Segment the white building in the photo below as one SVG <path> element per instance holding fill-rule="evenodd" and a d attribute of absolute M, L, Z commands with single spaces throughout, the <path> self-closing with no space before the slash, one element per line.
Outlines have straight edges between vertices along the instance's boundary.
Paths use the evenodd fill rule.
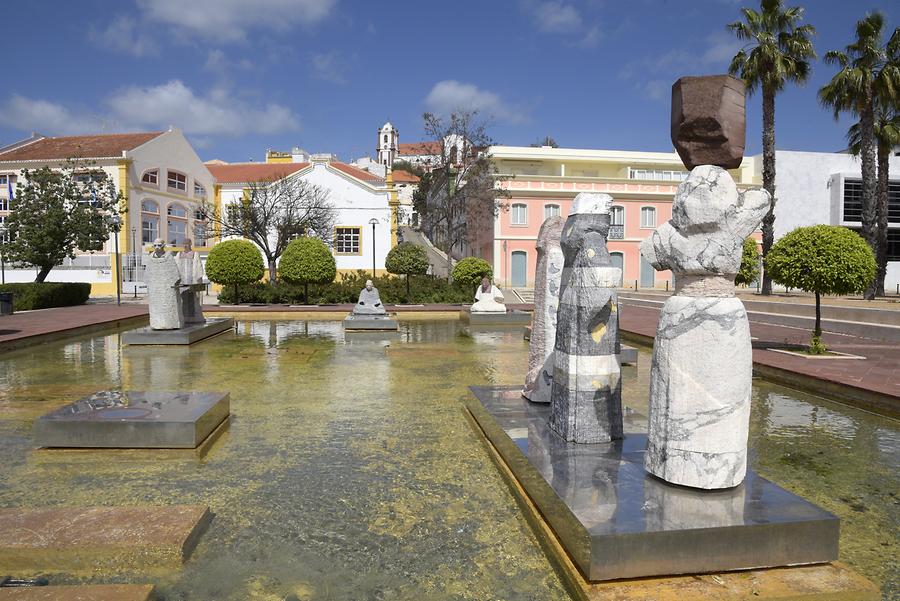
<path fill-rule="evenodd" d="M 204 257 L 209 247 L 205 223 L 197 217 L 200 205 L 213 190 L 213 178 L 180 130 L 172 128 L 164 132 L 154 132 L 56 137 L 36 135 L 0 149 L 0 220 L 9 214 L 8 188 L 22 182 L 22 170 L 44 167 L 62 168 L 68 159 L 77 159 L 84 177 L 106 177 L 125 196 L 127 209 L 119 236 L 118 247 L 124 265 L 123 290 L 129 292 L 142 285 L 140 268 L 132 270 L 131 265 L 140 264 L 139 255 L 157 237 L 165 239 L 174 250 L 178 250 L 187 238 Z M 110 237 L 103 251 L 83 254 L 52 269 L 47 281 L 91 282 L 93 295 L 114 295 L 116 290 L 114 274 L 117 266 L 114 241 Z M 6 269 L 6 282 L 25 282 L 34 280 L 36 270 L 31 269 Z"/>
<path fill-rule="evenodd" d="M 841 225 L 859 230 L 861 226 L 862 193 L 861 176 L 861 164 L 859 158 L 850 154 L 777 150 L 776 155 L 776 202 L 774 227 L 776 240 L 797 227 L 820 224 Z M 895 291 L 900 283 L 900 157 L 892 156 L 889 163 L 890 183 L 888 218 L 888 265 L 885 286 L 886 291 Z M 761 178 L 762 158 L 759 154 L 754 160 Z"/>

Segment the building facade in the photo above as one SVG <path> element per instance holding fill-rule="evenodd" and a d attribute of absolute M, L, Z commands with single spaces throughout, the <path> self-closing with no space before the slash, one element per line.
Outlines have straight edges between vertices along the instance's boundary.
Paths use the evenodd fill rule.
<path fill-rule="evenodd" d="M 0 149 L 0 219 L 5 219 L 11 207 L 8 191 L 23 181 L 23 170 L 47 167 L 61 169 L 69 159 L 77 160 L 79 173 L 86 177 L 106 177 L 124 195 L 126 210 L 118 239 L 119 256 L 115 255 L 116 241 L 110 238 L 101 252 L 81 254 L 53 269 L 48 276 L 48 281 L 90 282 L 93 296 L 107 296 L 116 294 L 115 272 L 122 268 L 122 292 L 129 293 L 143 288 L 141 257 L 156 237 L 164 239 L 174 251 L 179 249 L 190 238 L 203 259 L 214 242 L 199 211 L 201 205 L 213 192 L 213 177 L 179 129 L 173 128 L 163 132 L 151 132 L 60 137 L 34 136 Z M 32 268 L 6 268 L 6 282 L 33 282 L 36 271 Z"/>

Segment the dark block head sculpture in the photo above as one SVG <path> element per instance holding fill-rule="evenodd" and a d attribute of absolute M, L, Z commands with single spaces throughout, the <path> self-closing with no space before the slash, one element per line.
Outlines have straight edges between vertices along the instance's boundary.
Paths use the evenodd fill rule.
<path fill-rule="evenodd" d="M 728 169 L 737 168 L 741 163 L 745 146 L 745 85 L 743 81 L 728 75 L 682 77 L 674 83 L 672 88 L 671 139 L 685 166 L 690 170 L 699 165 L 713 165 Z"/>

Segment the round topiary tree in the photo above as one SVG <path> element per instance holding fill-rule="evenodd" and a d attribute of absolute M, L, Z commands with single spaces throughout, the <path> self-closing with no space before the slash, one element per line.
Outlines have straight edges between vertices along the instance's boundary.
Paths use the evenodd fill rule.
<path fill-rule="evenodd" d="M 821 341 L 820 294 L 848 294 L 864 291 L 875 275 L 876 262 L 870 247 L 860 235 L 842 226 L 817 225 L 797 228 L 780 239 L 771 249 L 765 260 L 765 267 L 772 279 L 788 287 L 815 293 L 815 325 L 810 352 L 819 355 L 826 350 Z"/>
<path fill-rule="evenodd" d="M 402 242 L 391 249 L 387 255 L 385 262 L 385 267 L 388 272 L 397 275 L 401 274 L 405 275 L 406 285 L 406 298 L 408 303 L 411 302 L 410 293 L 410 275 L 425 275 L 430 265 L 426 250 L 422 247 L 409 242 Z"/>
<path fill-rule="evenodd" d="M 302 284 L 304 288 L 304 303 L 308 303 L 308 284 L 326 284 L 334 281 L 336 274 L 336 264 L 335 259 L 330 250 L 321 239 L 310 237 L 301 237 L 293 240 L 289 243 L 280 260 L 278 267 L 280 277 L 291 284 Z"/>
<path fill-rule="evenodd" d="M 476 286 L 481 283 L 482 278 L 486 277 L 491 280 L 493 276 L 491 265 L 482 259 L 474 257 L 467 257 L 462 259 L 457 263 L 452 272 L 452 276 L 453 280 L 462 286 L 472 289 Z"/>
<path fill-rule="evenodd" d="M 747 285 L 757 280 L 759 276 L 759 254 L 756 240 L 752 238 L 748 238 L 744 240 L 740 267 L 735 279 L 735 284 L 742 285 Z"/>
<path fill-rule="evenodd" d="M 210 250 L 206 264 L 206 274 L 210 281 L 223 285 L 233 285 L 235 292 L 235 303 L 239 303 L 239 285 L 252 283 L 260 280 L 263 276 L 265 270 L 261 253 L 252 242 L 242 239 L 221 241 Z"/>

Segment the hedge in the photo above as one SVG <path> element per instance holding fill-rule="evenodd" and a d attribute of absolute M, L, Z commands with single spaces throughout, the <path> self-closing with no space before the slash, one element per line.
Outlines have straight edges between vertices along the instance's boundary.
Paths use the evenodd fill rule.
<path fill-rule="evenodd" d="M 13 283 L 0 285 L 0 292 L 9 292 L 13 294 L 14 311 L 21 311 L 79 305 L 83 304 L 88 300 L 91 290 L 91 283 L 63 282 L 51 282 L 35 283 Z"/>

